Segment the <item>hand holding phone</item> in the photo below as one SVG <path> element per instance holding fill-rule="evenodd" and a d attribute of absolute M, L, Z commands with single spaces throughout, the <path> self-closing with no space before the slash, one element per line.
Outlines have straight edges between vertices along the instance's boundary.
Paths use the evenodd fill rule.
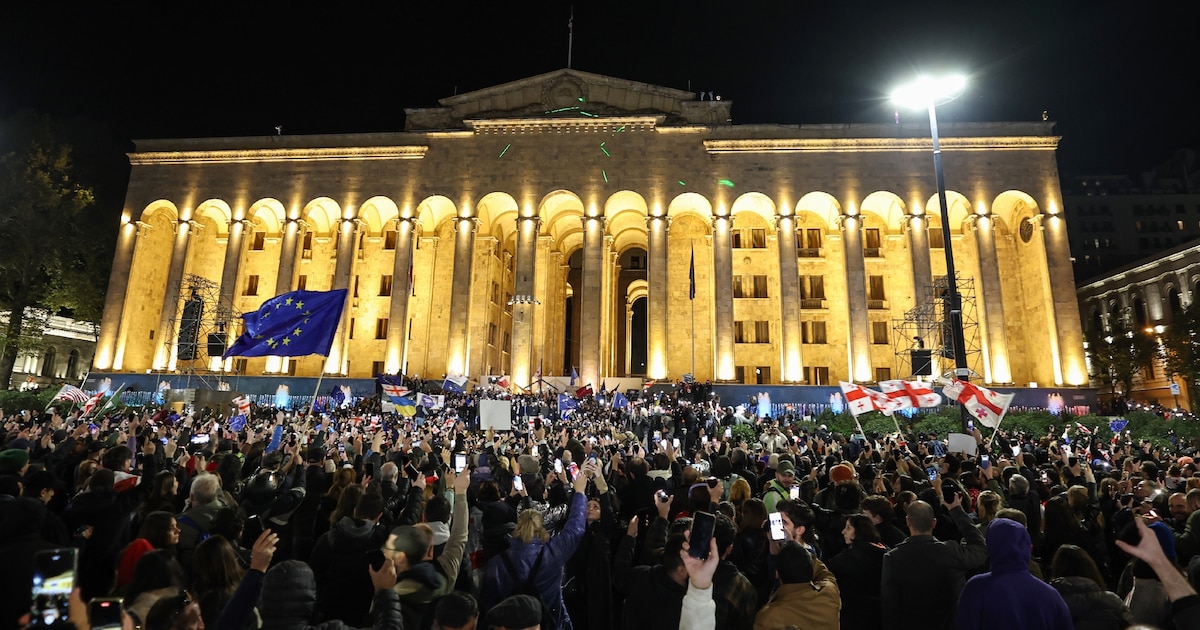
<path fill-rule="evenodd" d="M 770 539 L 777 542 L 782 542 L 786 540 L 786 532 L 783 524 L 781 512 L 771 512 L 768 516 Z"/>
<path fill-rule="evenodd" d="M 456 474 L 460 474 L 466 469 L 467 465 L 467 459 L 466 454 L 462 453 L 457 453 L 454 457 L 454 469 Z"/>
<path fill-rule="evenodd" d="M 34 556 L 33 579 L 31 593 L 33 597 L 32 608 L 32 621 L 35 627 L 39 624 L 47 626 L 59 625 L 67 621 L 69 613 L 69 601 L 70 595 L 75 586 L 75 577 L 77 568 L 76 557 L 76 550 L 72 548 L 63 548 L 39 552 Z"/>
<path fill-rule="evenodd" d="M 523 478 L 519 475 L 513 477 L 513 487 L 515 491 L 520 492 L 524 492 L 525 490 Z"/>
<path fill-rule="evenodd" d="M 704 560 L 708 558 L 710 545 L 715 529 L 715 514 L 699 511 L 694 514 L 688 541 L 689 547 L 688 554 L 697 559 Z"/>

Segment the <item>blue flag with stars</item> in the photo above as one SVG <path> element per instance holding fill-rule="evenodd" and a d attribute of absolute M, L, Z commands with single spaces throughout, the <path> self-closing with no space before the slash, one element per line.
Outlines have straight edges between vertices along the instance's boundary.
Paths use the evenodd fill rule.
<path fill-rule="evenodd" d="M 315 354 L 327 357 L 340 321 L 347 295 L 346 288 L 326 292 L 306 291 L 294 291 L 266 300 L 258 310 L 243 315 L 245 333 L 224 353 L 223 358 L 234 356 L 303 356 Z"/>

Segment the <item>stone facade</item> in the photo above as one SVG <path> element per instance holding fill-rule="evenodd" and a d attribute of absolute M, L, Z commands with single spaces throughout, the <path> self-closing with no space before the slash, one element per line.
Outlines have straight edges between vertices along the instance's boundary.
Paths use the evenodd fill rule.
<path fill-rule="evenodd" d="M 403 133 L 138 141 L 96 359 L 97 370 L 136 372 L 191 369 L 365 377 L 377 372 L 421 374 L 511 374 L 516 385 L 577 367 L 585 383 L 628 375 L 706 380 L 821 384 L 909 374 L 892 331 L 945 271 L 943 250 L 928 236 L 941 233 L 927 125 L 731 125 L 729 101 L 697 101 L 693 94 L 568 69 L 445 99 L 439 108 L 409 110 Z M 1087 379 L 1055 158 L 1057 140 L 1049 123 L 949 123 L 942 132 L 952 244 L 960 277 L 975 280 L 981 346 L 973 367 L 989 383 L 1084 385 Z M 350 288 L 353 296 L 329 358 L 203 360 L 182 366 L 174 344 L 185 276 L 207 277 L 231 313 L 252 311 L 265 299 L 288 290 Z"/>

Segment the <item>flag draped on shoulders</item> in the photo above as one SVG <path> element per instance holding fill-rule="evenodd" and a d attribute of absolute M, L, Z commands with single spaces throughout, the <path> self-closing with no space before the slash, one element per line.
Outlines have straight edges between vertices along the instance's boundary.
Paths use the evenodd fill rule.
<path fill-rule="evenodd" d="M 255 311 L 242 315 L 245 331 L 224 354 L 223 358 L 234 356 L 304 356 L 313 354 L 327 356 L 339 325 L 347 296 L 346 288 L 326 292 L 296 291 L 282 294 L 267 300 Z"/>
<path fill-rule="evenodd" d="M 967 411 L 984 425 L 990 428 L 997 428 L 1011 403 L 1015 394 L 1002 394 L 969 382 L 953 379 L 951 383 L 943 387 L 942 393 L 948 398 L 954 399 L 963 404 Z"/>

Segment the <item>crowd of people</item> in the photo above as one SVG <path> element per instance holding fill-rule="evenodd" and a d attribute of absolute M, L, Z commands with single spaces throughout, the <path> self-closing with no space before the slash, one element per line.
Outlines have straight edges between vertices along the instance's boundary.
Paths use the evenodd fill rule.
<path fill-rule="evenodd" d="M 975 432 L 976 452 L 949 452 L 944 435 L 840 435 L 808 418 L 739 418 L 715 396 L 646 396 L 620 411 L 586 400 L 562 418 L 552 396 L 517 396 L 511 430 L 479 429 L 476 394 L 447 396 L 444 407 L 414 418 L 382 413 L 378 397 L 317 416 L 265 408 L 233 426 L 221 410 L 122 409 L 99 419 L 35 410 L 0 412 L 5 434 L 0 459 L 0 558 L 5 558 L 0 617 L 5 628 L 29 625 L 35 557 L 46 550 L 77 549 L 77 568 L 68 617 L 77 628 L 89 627 L 87 601 L 118 597 L 125 626 L 146 629 L 246 628 L 513 629 L 1052 628 L 1200 628 L 1200 600 L 1192 586 L 1200 576 L 1200 477 L 1188 443 L 1169 453 L 1142 442 L 1061 444 L 1061 437 Z M 756 424 L 756 441 L 741 441 L 732 424 Z"/>

